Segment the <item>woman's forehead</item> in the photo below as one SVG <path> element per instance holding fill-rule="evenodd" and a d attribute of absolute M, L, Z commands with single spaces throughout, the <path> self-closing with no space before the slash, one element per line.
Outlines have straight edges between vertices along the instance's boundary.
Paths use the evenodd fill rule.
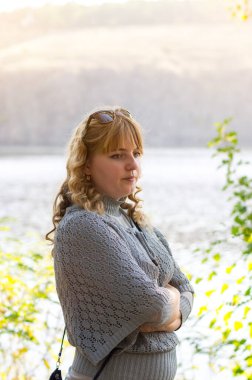
<path fill-rule="evenodd" d="M 130 150 L 130 151 L 133 150 L 139 149 L 139 148 L 134 141 L 116 141 L 110 145 L 109 150 L 127 151 Z"/>
<path fill-rule="evenodd" d="M 133 136 L 128 137 L 124 138 L 126 137 L 122 138 L 121 136 L 117 139 L 113 139 L 108 145 L 106 150 L 110 151 L 119 150 L 133 150 L 141 148 L 137 145 L 137 141 L 133 138 Z"/>

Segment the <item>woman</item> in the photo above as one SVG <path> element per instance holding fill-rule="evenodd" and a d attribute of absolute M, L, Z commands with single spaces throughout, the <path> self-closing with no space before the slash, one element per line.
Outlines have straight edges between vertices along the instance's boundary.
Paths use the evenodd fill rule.
<path fill-rule="evenodd" d="M 57 291 L 63 312 L 69 341 L 75 348 L 75 356 L 66 378 L 68 380 L 91 380 L 104 363 L 109 359 L 99 376 L 99 380 L 173 380 L 176 372 L 176 347 L 178 340 L 174 332 L 185 322 L 192 308 L 193 290 L 189 282 L 174 260 L 167 241 L 160 231 L 151 225 L 146 215 L 142 212 L 137 194 L 142 189 L 136 184 L 142 172 L 140 162 L 143 151 L 143 145 L 140 127 L 127 110 L 117 107 L 109 107 L 104 110 L 93 112 L 77 127 L 70 142 L 67 166 L 67 176 L 55 200 L 53 222 L 54 228 L 47 236 L 55 232 L 53 253 Z"/>

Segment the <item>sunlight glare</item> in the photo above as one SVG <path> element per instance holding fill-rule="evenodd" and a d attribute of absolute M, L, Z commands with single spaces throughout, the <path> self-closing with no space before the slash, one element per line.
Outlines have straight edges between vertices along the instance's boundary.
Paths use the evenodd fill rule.
<path fill-rule="evenodd" d="M 68 0 L 35 0 L 37 1 L 31 0 L 10 0 L 8 1 L 4 0 L 0 0 L 0 13 L 2 10 L 2 12 L 6 11 L 8 12 L 27 7 L 40 7 L 47 4 L 52 5 L 63 5 L 69 3 L 76 3 L 87 6 L 101 5 L 107 3 L 113 3 L 122 4 L 128 2 L 128 0 L 76 0 L 72 1 Z"/>

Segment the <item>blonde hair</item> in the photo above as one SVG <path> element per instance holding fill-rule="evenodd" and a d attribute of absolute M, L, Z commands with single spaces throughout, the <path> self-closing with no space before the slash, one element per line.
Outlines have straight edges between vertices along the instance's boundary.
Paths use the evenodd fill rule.
<path fill-rule="evenodd" d="M 67 177 L 61 186 L 53 204 L 53 215 L 52 220 L 54 228 L 46 234 L 46 239 L 53 243 L 55 241 L 49 235 L 53 235 L 60 221 L 66 212 L 66 208 L 74 204 L 81 206 L 84 210 L 95 211 L 100 214 L 105 214 L 104 205 L 102 200 L 102 196 L 95 188 L 92 181 L 88 180 L 84 173 L 87 160 L 91 154 L 98 153 L 108 153 L 116 150 L 120 146 L 124 146 L 126 140 L 138 149 L 141 155 L 143 154 L 143 142 L 141 129 L 139 124 L 132 118 L 130 114 L 120 112 L 121 106 L 103 108 L 109 111 L 113 112 L 113 121 L 106 123 L 99 122 L 97 118 L 91 117 L 95 112 L 84 118 L 76 128 L 69 142 L 67 162 Z M 126 210 L 128 215 L 141 226 L 150 228 L 150 223 L 148 217 L 142 212 L 140 202 L 143 201 L 136 196 L 142 189 L 137 185 L 134 193 L 130 194 L 120 206 Z"/>

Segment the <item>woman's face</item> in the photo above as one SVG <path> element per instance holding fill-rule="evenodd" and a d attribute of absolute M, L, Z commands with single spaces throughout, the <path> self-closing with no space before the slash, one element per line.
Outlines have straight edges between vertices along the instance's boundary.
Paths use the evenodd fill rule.
<path fill-rule="evenodd" d="M 141 174 L 140 159 L 140 153 L 138 149 L 127 142 L 124 147 L 120 147 L 115 151 L 108 153 L 96 153 L 91 156 L 87 163 L 85 173 L 86 174 L 91 176 L 91 180 L 94 184 L 97 191 L 104 195 L 106 195 L 117 200 L 123 197 L 130 195 L 135 189 L 137 181 Z"/>

